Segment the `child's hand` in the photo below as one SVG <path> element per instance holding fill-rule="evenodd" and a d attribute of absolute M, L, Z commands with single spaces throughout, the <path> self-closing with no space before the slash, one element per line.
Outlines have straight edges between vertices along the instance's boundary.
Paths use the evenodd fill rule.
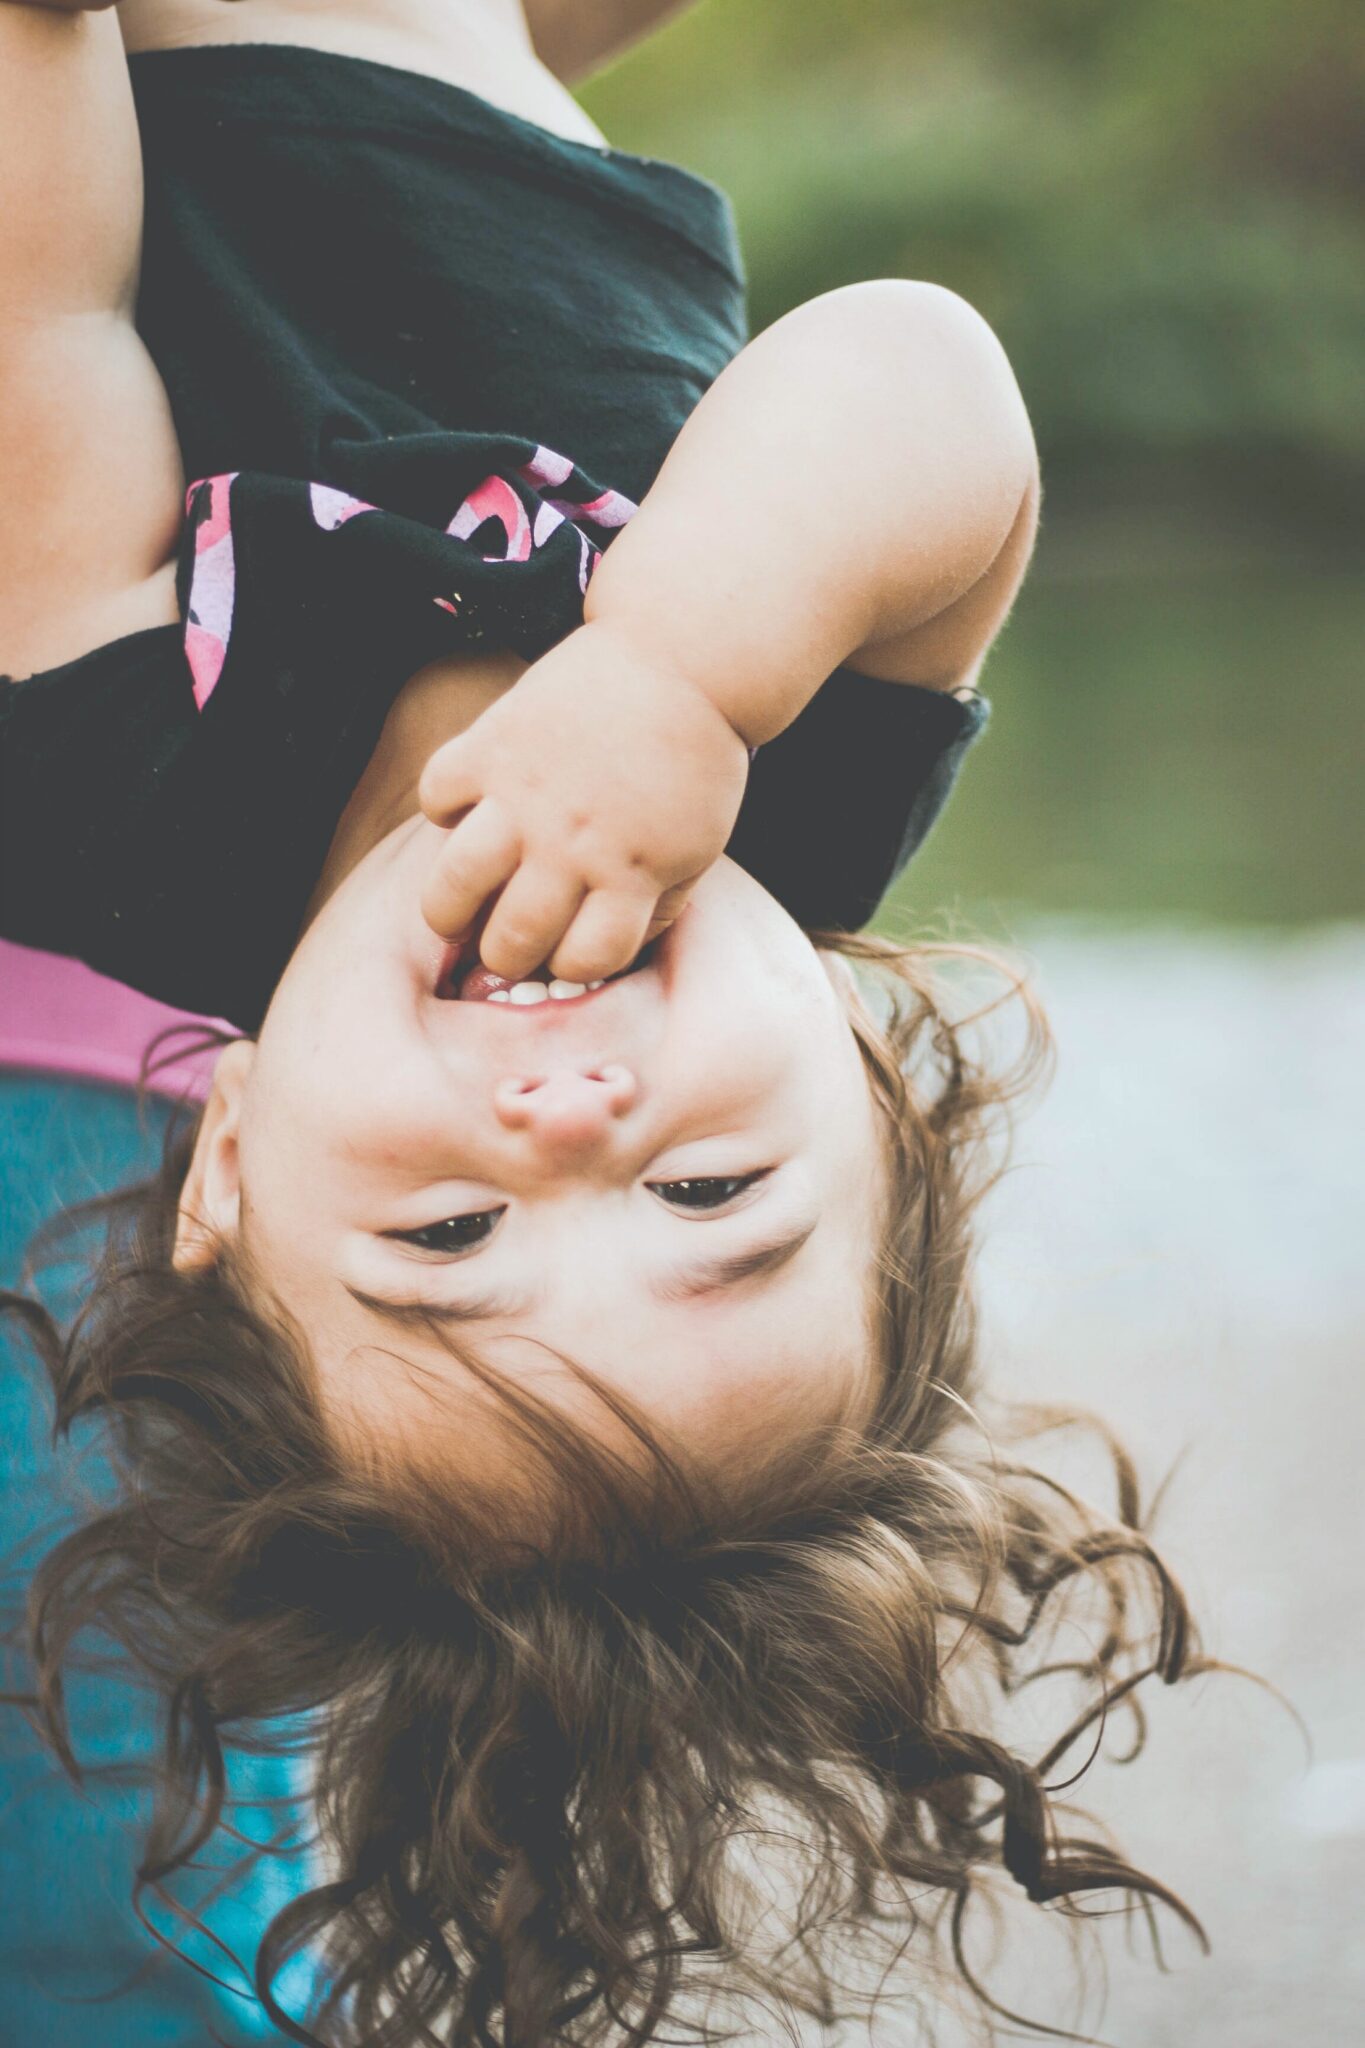
<path fill-rule="evenodd" d="M 556 976 L 580 982 L 602 979 L 629 966 L 643 945 L 679 915 L 691 888 L 722 852 L 734 826 L 747 776 L 749 750 L 705 694 L 600 624 L 581 627 L 535 664 L 463 734 L 436 751 L 425 767 L 419 793 L 422 810 L 435 824 L 453 826 L 422 896 L 423 915 L 438 935 L 452 940 L 468 930 L 489 898 L 501 891 L 481 938 L 480 957 L 492 972 L 514 981 L 547 961 Z"/>

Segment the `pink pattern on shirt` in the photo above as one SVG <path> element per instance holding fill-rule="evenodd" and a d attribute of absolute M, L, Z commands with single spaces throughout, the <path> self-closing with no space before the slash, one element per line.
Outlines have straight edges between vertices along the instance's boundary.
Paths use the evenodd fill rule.
<path fill-rule="evenodd" d="M 619 492 L 608 490 L 594 500 L 583 503 L 557 498 L 546 501 L 568 517 L 585 517 L 604 529 L 616 529 L 624 526 L 639 508 L 637 504 Z"/>
<path fill-rule="evenodd" d="M 637 507 L 621 494 L 610 490 L 584 506 L 567 499 L 543 499 L 531 523 L 521 501 L 505 479 L 495 474 L 486 478 L 464 501 L 446 531 L 456 538 L 468 539 L 486 519 L 495 519 L 502 525 L 508 541 L 503 555 L 484 555 L 485 562 L 526 561 L 566 521 L 574 525 L 579 544 L 578 585 L 584 594 L 601 553 L 576 524 L 575 515 L 588 514 L 604 527 L 622 526 Z M 574 472 L 572 460 L 542 446 L 516 474 L 539 491 L 544 484 L 559 488 Z"/>
<path fill-rule="evenodd" d="M 310 499 L 313 516 L 318 526 L 325 531 L 335 531 L 359 515 L 374 511 L 378 508 L 347 493 L 314 482 L 310 487 Z"/>
<path fill-rule="evenodd" d="M 580 533 L 580 559 L 578 579 L 581 592 L 586 593 L 592 575 L 601 559 L 601 551 L 591 545 L 584 534 Z"/>
<path fill-rule="evenodd" d="M 195 530 L 195 554 L 190 586 L 184 646 L 192 674 L 194 700 L 200 712 L 205 708 L 222 673 L 232 628 L 236 587 L 236 570 L 229 497 L 235 473 L 196 482 L 187 493 L 186 516 L 201 509 L 205 512 Z"/>
<path fill-rule="evenodd" d="M 480 525 L 491 519 L 503 526 L 507 545 L 501 554 L 483 556 L 486 562 L 527 560 L 531 556 L 533 543 L 531 524 L 522 501 L 503 476 L 492 474 L 484 479 L 462 503 L 446 531 L 453 537 L 462 540 L 470 538 Z"/>
<path fill-rule="evenodd" d="M 566 521 L 564 514 L 549 504 L 542 502 L 536 514 L 532 530 L 533 544 L 535 548 L 543 547 L 553 532 Z"/>
<path fill-rule="evenodd" d="M 560 486 L 567 482 L 575 467 L 571 460 L 541 445 L 530 460 L 519 468 L 518 473 L 522 480 L 538 489 L 543 485 Z"/>
<path fill-rule="evenodd" d="M 501 526 L 505 539 L 503 551 L 481 557 L 487 563 L 527 561 L 567 521 L 579 542 L 578 586 L 584 594 L 602 554 L 578 523 L 582 519 L 608 530 L 622 527 L 639 508 L 626 495 L 609 489 L 586 503 L 544 494 L 568 484 L 576 469 L 572 460 L 542 445 L 515 474 L 541 496 L 533 517 L 507 477 L 491 473 L 464 499 L 445 531 L 453 538 L 467 541 L 489 520 Z M 229 494 L 237 472 L 197 480 L 187 493 L 186 516 L 198 516 L 184 641 L 197 709 L 204 710 L 223 672 L 232 630 L 236 593 L 236 565 Z M 381 509 L 333 486 L 309 484 L 311 513 L 321 531 L 335 532 L 355 518 Z M 459 601 L 439 596 L 432 601 L 459 617 Z"/>

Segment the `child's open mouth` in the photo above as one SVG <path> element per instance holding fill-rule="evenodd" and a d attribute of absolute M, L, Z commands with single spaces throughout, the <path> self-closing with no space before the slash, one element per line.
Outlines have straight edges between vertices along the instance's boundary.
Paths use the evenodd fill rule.
<path fill-rule="evenodd" d="M 609 978 L 579 984 L 552 975 L 546 966 L 515 982 L 492 972 L 479 961 L 477 939 L 472 939 L 444 969 L 435 992 L 440 999 L 524 1007 L 580 1000 L 650 964 L 657 941 L 645 947 L 630 966 Z"/>
<path fill-rule="evenodd" d="M 543 968 L 527 979 L 511 982 L 491 972 L 476 959 L 469 969 L 457 978 L 455 999 L 464 1002 L 482 1002 L 503 1003 L 518 1006 L 532 1006 L 549 1001 L 568 1001 L 581 997 L 603 986 L 603 982 L 577 983 L 550 976 L 548 969 Z"/>

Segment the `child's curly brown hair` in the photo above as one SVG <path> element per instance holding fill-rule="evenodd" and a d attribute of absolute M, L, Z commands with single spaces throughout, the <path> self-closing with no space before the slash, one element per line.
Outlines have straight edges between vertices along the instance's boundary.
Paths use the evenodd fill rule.
<path fill-rule="evenodd" d="M 1116 1446 L 1117 1511 L 1108 1515 L 990 1447 L 970 1407 L 975 1373 L 969 1222 L 997 1170 L 1000 1115 L 1045 1059 L 1046 1028 L 1027 993 L 1028 1041 L 1006 1074 L 973 1055 L 936 979 L 939 950 L 846 938 L 820 941 L 864 963 L 886 996 L 852 1016 L 888 1145 L 890 1203 L 876 1274 L 880 1381 L 870 1416 L 807 1436 L 741 1489 L 710 1487 L 601 1388 L 641 1455 L 624 1459 L 548 1404 L 466 1357 L 495 1393 L 541 1513 L 536 1536 L 509 1537 L 505 1502 L 434 1472 L 360 1470 L 325 1427 L 302 1345 L 251 1301 L 230 1266 L 180 1275 L 170 1260 L 194 1122 L 171 1127 L 160 1179 L 99 1204 L 109 1235 L 88 1305 L 65 1335 L 33 1301 L 6 1295 L 52 1377 L 59 1434 L 91 1415 L 106 1422 L 122 1491 L 47 1554 L 32 1582 L 27 1623 L 39 1722 L 74 1777 L 62 1677 L 88 1627 L 115 1641 L 167 1702 L 166 1739 L 138 1888 L 157 1891 L 200 1852 L 224 1819 L 230 1747 L 299 1744 L 297 1715 L 313 1730 L 313 1793 L 334 1874 L 276 1915 L 255 1962 L 258 1995 L 277 2027 L 299 2042 L 504 2048 L 722 2038 L 708 2023 L 679 2035 L 680 2009 L 701 1974 L 778 2012 L 833 2022 L 860 2002 L 835 1965 L 870 1930 L 927 1974 L 939 1939 L 988 2014 L 1001 2012 L 968 1963 L 963 1921 L 1001 1869 L 1039 1905 L 1106 1887 L 1194 1916 L 1054 1800 L 1044 1781 L 1070 1747 L 1149 1676 L 1169 1683 L 1202 1668 L 1184 1598 L 1144 1534 L 1133 1472 Z M 1046 1668 L 1051 1622 L 1075 1597 L 1086 1601 L 1094 1652 L 1076 1671 L 1088 1699 L 1039 1757 L 1015 1754 L 1001 1733 L 1006 1697 Z M 767 1844 L 799 1875 L 782 1945 L 757 1953 L 755 1890 L 740 1864 Z M 323 1992 L 305 2027 L 283 2011 L 273 1988 L 291 1957 L 324 1957 Z"/>

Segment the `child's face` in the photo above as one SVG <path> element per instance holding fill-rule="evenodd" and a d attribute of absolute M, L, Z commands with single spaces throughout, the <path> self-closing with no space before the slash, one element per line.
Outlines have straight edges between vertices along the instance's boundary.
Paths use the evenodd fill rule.
<path fill-rule="evenodd" d="M 870 1390 L 869 1270 L 880 1227 L 883 1182 L 875 1113 L 846 1009 L 814 947 L 768 894 L 729 861 L 712 869 L 648 966 L 578 1001 L 527 1006 L 446 1000 L 435 993 L 448 957 L 416 910 L 435 828 L 414 820 L 392 832 L 344 881 L 305 933 L 280 985 L 255 1048 L 245 1042 L 224 1054 L 184 1204 L 240 1251 L 306 1337 L 330 1412 L 343 1433 L 426 1438 L 454 1413 L 469 1418 L 473 1380 L 411 1312 L 430 1308 L 495 1366 L 582 1413 L 585 1397 L 550 1354 L 582 1362 L 697 1452 L 740 1458 L 861 1402 Z"/>

